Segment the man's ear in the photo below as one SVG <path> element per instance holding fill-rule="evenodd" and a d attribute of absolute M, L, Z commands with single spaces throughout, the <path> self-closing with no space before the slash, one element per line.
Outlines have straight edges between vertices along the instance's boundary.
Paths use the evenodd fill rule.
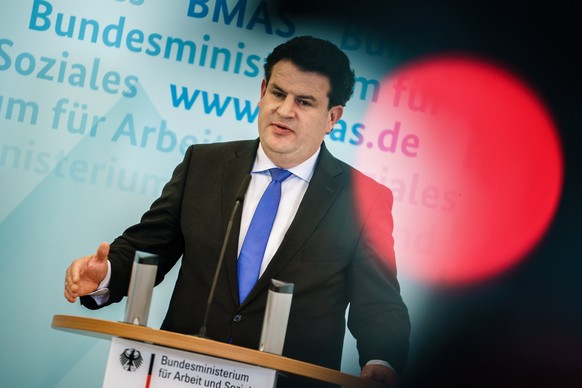
<path fill-rule="evenodd" d="M 330 108 L 328 116 L 329 117 L 328 124 L 326 132 L 328 135 L 332 130 L 335 125 L 340 119 L 342 117 L 344 108 L 340 105 L 333 106 L 335 107 Z"/>
<path fill-rule="evenodd" d="M 264 94 L 265 96 L 267 86 L 267 82 L 266 79 L 263 79 L 261 85 L 260 98 L 263 98 Z"/>

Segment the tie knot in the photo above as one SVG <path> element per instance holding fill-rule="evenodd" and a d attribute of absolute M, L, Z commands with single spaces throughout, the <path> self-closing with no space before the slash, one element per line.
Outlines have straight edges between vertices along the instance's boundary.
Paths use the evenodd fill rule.
<path fill-rule="evenodd" d="M 279 168 L 273 168 L 269 170 L 273 181 L 282 182 L 286 179 L 292 174 L 290 171 Z"/>

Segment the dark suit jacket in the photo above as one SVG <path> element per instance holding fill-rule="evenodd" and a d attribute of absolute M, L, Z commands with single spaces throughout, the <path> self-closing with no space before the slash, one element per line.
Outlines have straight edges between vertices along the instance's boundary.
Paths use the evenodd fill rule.
<path fill-rule="evenodd" d="M 236 268 L 238 232 L 240 224 L 240 213 L 237 217 L 228 246 L 208 322 L 208 336 L 214 339 L 256 349 L 259 342 L 269 282 L 272 278 L 296 284 L 294 293 L 284 348 L 284 356 L 338 369 L 340 365 L 345 328 L 346 309 L 349 303 L 348 326 L 356 340 L 362 366 L 370 359 L 387 360 L 398 372 L 402 371 L 407 356 L 410 325 L 407 310 L 400 296 L 396 275 L 392 236 L 391 191 L 332 156 L 323 145 L 311 182 L 296 215 L 277 252 L 261 278 L 244 303 L 239 306 Z M 140 223 L 129 228 L 113 242 L 109 256 L 112 266 L 109 303 L 120 301 L 127 292 L 133 257 L 136 249 L 161 255 L 164 259 L 159 267 L 157 283 L 182 256 L 181 267 L 167 314 L 161 329 L 184 333 L 198 333 L 202 322 L 210 287 L 230 214 L 241 182 L 252 168 L 258 145 L 257 140 L 191 146 L 159 198 L 144 215 Z M 91 301 L 83 297 L 83 304 L 95 308 Z"/>

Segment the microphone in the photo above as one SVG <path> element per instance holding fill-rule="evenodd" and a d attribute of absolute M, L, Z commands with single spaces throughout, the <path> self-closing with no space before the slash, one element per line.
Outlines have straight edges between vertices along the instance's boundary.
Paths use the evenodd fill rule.
<path fill-rule="evenodd" d="M 214 276 L 209 295 L 203 322 L 198 335 L 200 337 L 206 337 L 206 327 L 211 305 L 213 300 L 218 278 L 222 265 L 228 241 L 229 240 L 235 216 L 242 204 L 243 203 L 246 192 L 251 180 L 251 175 L 247 174 L 243 180 L 240 186 L 236 197 L 235 202 L 228 224 L 217 265 Z"/>

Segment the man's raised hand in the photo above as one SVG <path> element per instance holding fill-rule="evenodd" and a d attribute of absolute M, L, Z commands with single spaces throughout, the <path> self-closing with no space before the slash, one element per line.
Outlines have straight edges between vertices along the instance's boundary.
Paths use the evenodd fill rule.
<path fill-rule="evenodd" d="M 64 296 L 70 303 L 74 303 L 78 297 L 88 294 L 96 290 L 100 283 L 106 276 L 108 269 L 108 255 L 110 247 L 108 243 L 104 242 L 99 245 L 96 254 L 86 256 L 75 260 L 67 269 L 64 287 Z"/>

